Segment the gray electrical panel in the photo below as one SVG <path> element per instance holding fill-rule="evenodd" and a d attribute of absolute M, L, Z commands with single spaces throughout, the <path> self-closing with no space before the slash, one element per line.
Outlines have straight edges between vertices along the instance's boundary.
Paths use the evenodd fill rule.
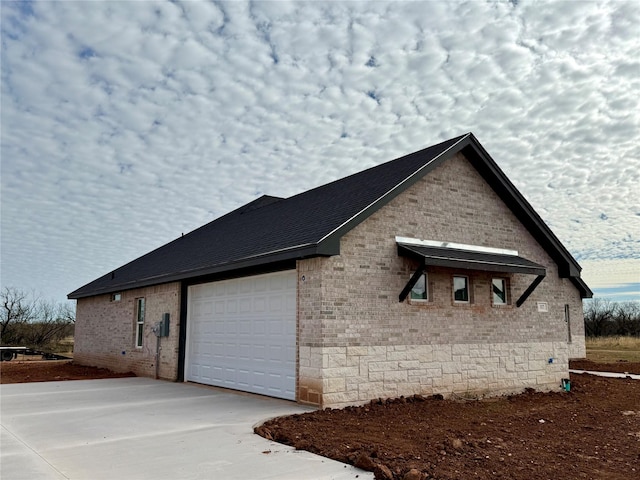
<path fill-rule="evenodd" d="M 159 334 L 158 336 L 162 337 L 166 337 L 169 336 L 170 326 L 170 315 L 169 313 L 165 313 L 162 315 L 162 319 L 160 323 Z"/>

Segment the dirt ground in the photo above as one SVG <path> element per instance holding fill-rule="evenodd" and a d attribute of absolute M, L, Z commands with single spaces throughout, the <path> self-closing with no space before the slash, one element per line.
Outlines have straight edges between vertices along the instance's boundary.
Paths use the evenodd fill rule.
<path fill-rule="evenodd" d="M 432 397 L 413 397 L 373 402 L 364 406 L 335 410 L 324 410 L 272 420 L 255 429 L 257 433 L 269 439 L 328 457 L 375 472 L 375 478 L 388 480 L 461 479 L 620 479 L 640 478 L 640 380 L 613 379 L 581 374 L 571 374 L 571 392 L 542 393 L 531 391 L 518 395 L 481 400 L 444 400 Z M 612 371 L 611 364 L 601 365 L 590 362 L 571 366 L 577 369 L 603 370 Z M 626 364 L 623 371 L 640 374 L 640 364 Z"/>
<path fill-rule="evenodd" d="M 12 360 L 8 362 L 0 362 L 0 384 L 35 382 L 92 379 L 129 377 L 134 375 L 130 373 L 116 373 L 106 369 L 93 367 L 88 367 L 75 364 L 68 360 L 47 360 L 39 361 L 35 360 L 21 361 Z"/>
<path fill-rule="evenodd" d="M 518 395 L 480 400 L 456 400 L 417 396 L 386 401 L 375 401 L 364 406 L 335 410 L 325 410 L 275 419 L 256 428 L 256 433 L 272 440 L 306 450 L 375 472 L 376 479 L 392 480 L 515 479 L 539 480 L 546 479 L 598 479 L 625 480 L 640 477 L 640 380 L 613 379 L 581 374 L 571 374 L 571 392 L 542 393 L 531 391 Z M 4 383 L 122 377 L 131 374 L 117 374 L 108 370 L 76 365 L 69 361 L 0 362 L 0 381 Z M 580 361 L 570 363 L 573 369 L 616 371 L 640 374 L 640 363 L 621 362 L 609 364 Z"/>

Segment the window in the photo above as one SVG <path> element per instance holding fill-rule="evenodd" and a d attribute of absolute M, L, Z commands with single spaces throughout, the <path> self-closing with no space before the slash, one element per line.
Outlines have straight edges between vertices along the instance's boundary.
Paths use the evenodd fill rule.
<path fill-rule="evenodd" d="M 428 286 L 427 273 L 423 273 L 419 278 L 415 285 L 413 287 L 410 293 L 410 300 L 415 301 L 428 301 Z"/>
<path fill-rule="evenodd" d="M 453 276 L 453 288 L 454 302 L 465 303 L 469 303 L 469 286 L 468 277 L 464 276 Z"/>
<path fill-rule="evenodd" d="M 145 298 L 138 298 L 136 301 L 136 347 L 141 348 L 143 344 L 144 323 L 145 311 Z"/>
<path fill-rule="evenodd" d="M 492 303 L 495 305 L 507 305 L 507 283 L 505 279 L 499 278 L 492 278 Z"/>
<path fill-rule="evenodd" d="M 121 293 L 113 293 L 111 297 L 111 301 L 117 302 L 121 301 Z"/>

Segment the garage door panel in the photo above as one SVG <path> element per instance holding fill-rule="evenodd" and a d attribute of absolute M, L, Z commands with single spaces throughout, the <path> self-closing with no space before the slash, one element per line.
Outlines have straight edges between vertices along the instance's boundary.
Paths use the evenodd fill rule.
<path fill-rule="evenodd" d="M 224 300 L 217 300 L 215 303 L 214 311 L 216 315 L 219 315 L 224 313 L 225 311 L 225 304 Z"/>
<path fill-rule="evenodd" d="M 237 383 L 239 388 L 245 390 L 249 388 L 250 386 L 249 380 L 250 378 L 250 371 L 246 370 L 243 369 L 238 371 Z"/>
<path fill-rule="evenodd" d="M 253 299 L 249 297 L 245 297 L 247 298 L 242 298 L 238 300 L 239 308 L 239 312 L 242 316 L 244 314 L 251 313 L 253 310 Z"/>
<path fill-rule="evenodd" d="M 253 352 L 252 357 L 255 362 L 264 361 L 265 359 L 265 351 L 266 349 L 264 345 L 254 345 L 253 348 Z"/>
<path fill-rule="evenodd" d="M 212 283 L 190 287 L 188 300 L 189 324 L 187 380 L 290 399 L 295 399 L 296 343 L 296 271 L 278 273 Z"/>
<path fill-rule="evenodd" d="M 247 319 L 241 319 L 238 325 L 238 336 L 243 339 L 247 338 L 251 338 L 253 334 L 253 325 L 251 321 Z"/>
<path fill-rule="evenodd" d="M 251 360 L 251 348 L 249 344 L 245 343 L 240 343 L 238 346 L 238 359 L 241 361 L 246 362 L 250 362 Z"/>
<path fill-rule="evenodd" d="M 262 313 L 266 312 L 266 308 L 269 299 L 265 296 L 261 297 L 259 297 L 252 299 L 253 303 L 253 312 L 258 313 Z"/>

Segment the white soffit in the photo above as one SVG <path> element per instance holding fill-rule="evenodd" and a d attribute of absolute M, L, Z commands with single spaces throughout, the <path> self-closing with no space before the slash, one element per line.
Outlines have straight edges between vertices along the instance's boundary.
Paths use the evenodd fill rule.
<path fill-rule="evenodd" d="M 397 243 L 411 245 L 425 246 L 430 247 L 445 248 L 477 252 L 516 256 L 518 255 L 518 251 L 491 247 L 463 244 L 451 242 L 446 242 L 430 240 L 424 240 L 407 237 L 396 236 L 395 239 Z"/>

